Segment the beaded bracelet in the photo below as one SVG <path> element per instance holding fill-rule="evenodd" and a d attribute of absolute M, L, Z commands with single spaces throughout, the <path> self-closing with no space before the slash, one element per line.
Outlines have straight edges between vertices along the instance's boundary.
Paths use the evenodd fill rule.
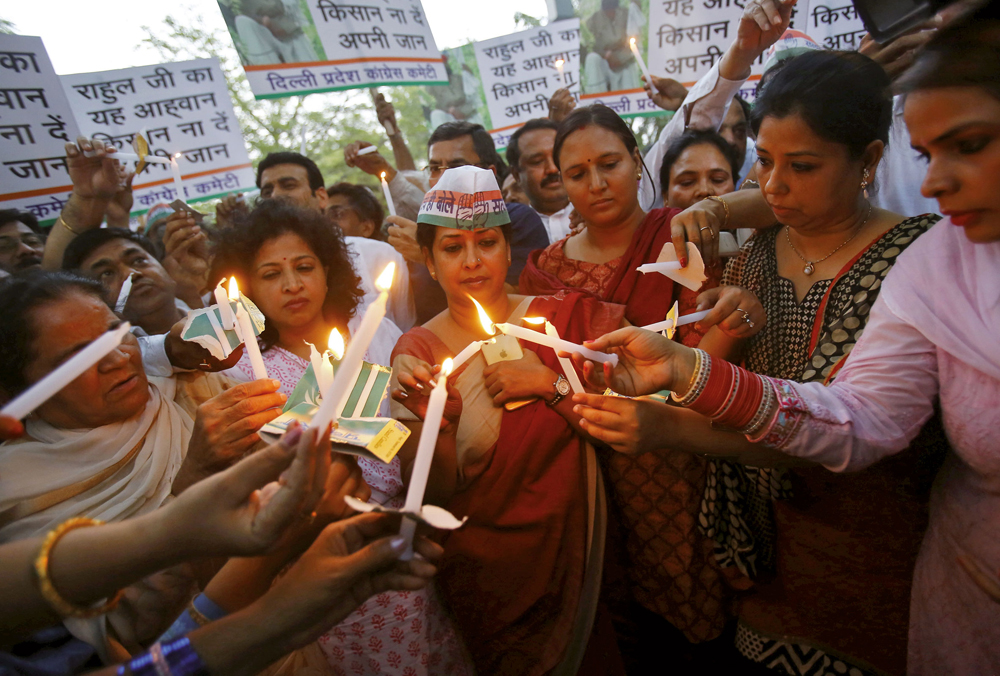
<path fill-rule="evenodd" d="M 119 590 L 109 601 L 97 607 L 83 607 L 77 606 L 64 599 L 57 591 L 52 583 L 49 570 L 52 550 L 57 542 L 67 533 L 72 530 L 85 527 L 102 525 L 103 521 L 78 517 L 67 520 L 48 533 L 45 538 L 34 563 L 37 584 L 41 594 L 48 604 L 62 617 L 77 618 L 85 619 L 104 614 L 116 607 L 123 595 L 123 590 Z"/>
<path fill-rule="evenodd" d="M 133 659 L 126 664 L 119 666 L 117 672 L 118 676 L 207 676 L 208 670 L 186 636 L 168 643 L 156 643 L 150 648 L 149 652 Z"/>

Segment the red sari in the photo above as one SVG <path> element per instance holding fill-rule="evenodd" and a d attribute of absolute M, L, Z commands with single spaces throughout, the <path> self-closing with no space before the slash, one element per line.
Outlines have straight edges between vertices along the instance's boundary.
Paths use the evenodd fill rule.
<path fill-rule="evenodd" d="M 560 663 L 569 643 L 580 603 L 586 566 L 588 531 L 588 498 L 586 446 L 563 417 L 540 400 L 514 411 L 503 411 L 498 442 L 485 454 L 474 478 L 446 506 L 454 515 L 470 517 L 465 526 L 444 536 L 445 551 L 436 580 L 457 621 L 480 674 L 538 675 L 547 673 Z M 561 299 L 537 298 L 531 302 L 530 315 L 546 317 L 565 339 L 577 342 L 595 338 L 621 325 L 622 310 L 577 293 Z M 407 354 L 435 364 L 452 355 L 440 338 L 419 326 L 402 336 L 392 356 Z M 543 363 L 557 372 L 561 370 L 553 350 L 525 342 L 521 347 L 535 351 Z"/>
<path fill-rule="evenodd" d="M 607 451 L 600 454 L 613 487 L 613 494 L 625 532 L 621 534 L 628 554 L 627 569 L 632 596 L 645 607 L 666 619 L 694 643 L 718 638 L 730 616 L 730 589 L 712 555 L 712 543 L 697 530 L 698 514 L 707 478 L 707 462 L 689 452 L 647 453 L 636 457 Z M 655 209 L 648 213 L 623 256 L 600 266 L 567 259 L 563 252 L 565 239 L 531 255 L 519 281 L 522 293 L 551 294 L 575 289 L 568 284 L 578 284 L 604 301 L 625 305 L 625 318 L 634 325 L 644 325 L 663 320 L 676 300 L 681 315 L 696 311 L 697 294 L 660 274 L 641 274 L 635 268 L 656 261 L 664 245 L 671 243 L 670 222 L 679 209 Z M 693 324 L 679 328 L 675 339 L 690 347 L 697 346 L 703 335 Z M 702 290 L 719 285 L 721 266 L 706 266 L 707 280 Z"/>

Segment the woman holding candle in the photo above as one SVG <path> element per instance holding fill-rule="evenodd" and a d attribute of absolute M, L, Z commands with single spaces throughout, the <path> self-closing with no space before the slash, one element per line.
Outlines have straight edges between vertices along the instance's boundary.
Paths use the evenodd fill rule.
<path fill-rule="evenodd" d="M 445 553 L 438 582 L 462 630 L 479 674 L 546 674 L 562 664 L 569 674 L 578 669 L 593 628 L 603 549 L 603 503 L 593 452 L 579 434 L 566 394 L 569 390 L 554 351 L 522 340 L 523 359 L 486 364 L 486 346 L 458 365 L 448 379 L 449 395 L 424 503 L 440 504 L 468 523 L 444 536 Z M 394 351 L 393 367 L 400 389 L 393 390 L 395 418 L 411 418 L 425 415 L 434 365 L 460 354 L 471 343 L 490 339 L 472 299 L 480 303 L 491 321 L 518 324 L 523 317 L 546 317 L 563 339 L 576 343 L 622 325 L 622 308 L 576 293 L 559 300 L 508 294 L 504 286 L 510 255 L 507 220 L 494 174 L 472 166 L 447 170 L 421 206 L 417 236 L 428 267 L 447 295 L 449 308 L 424 325 L 405 334 Z M 595 673 L 615 673 L 614 666 L 589 653 L 584 664 Z M 527 404 L 507 410 L 504 404 L 527 399 Z"/>
<path fill-rule="evenodd" d="M 691 433 L 700 428 L 707 432 L 708 420 L 673 408 L 660 424 L 654 420 L 633 439 L 673 436 L 672 448 L 725 456 L 743 451 L 742 463 L 713 462 L 700 520 L 715 542 L 718 561 L 753 576 L 777 567 L 777 578 L 762 577 L 742 605 L 736 645 L 751 662 L 793 662 L 791 655 L 815 654 L 851 669 L 904 673 L 911 572 L 925 525 L 930 481 L 947 447 L 935 418 L 906 452 L 856 474 L 834 475 L 822 468 L 758 469 L 754 461 L 786 467 L 790 460 L 745 452 L 746 441 L 729 433 Z M 769 82 L 758 98 L 751 122 L 758 135 L 758 178 L 778 223 L 753 235 L 727 270 L 725 282 L 744 286 L 761 298 L 768 315 L 768 325 L 741 348 L 744 366 L 769 377 L 826 385 L 835 379 L 862 332 L 871 333 L 869 313 L 896 258 L 939 220 L 930 215 L 908 219 L 870 206 L 868 196 L 888 135 L 892 109 L 887 77 L 879 66 L 861 55 L 814 52 L 791 59 Z M 603 403 L 593 400 L 594 409 L 582 412 L 595 436 L 606 437 L 596 426 L 622 427 L 597 411 Z M 764 417 L 729 427 L 753 427 L 751 438 L 764 438 Z M 749 410 L 733 402 L 730 413 Z M 913 427 L 914 436 L 927 417 Z"/>
<path fill-rule="evenodd" d="M 290 395 L 310 365 L 311 345 L 321 354 L 327 350 L 332 329 L 336 329 L 348 344 L 362 321 L 361 290 L 342 233 L 328 224 L 322 214 L 276 200 L 264 200 L 246 215 L 236 217 L 235 224 L 219 233 L 211 280 L 235 276 L 247 297 L 253 300 L 265 317 L 266 327 L 259 338 L 268 373 L 282 382 L 279 391 Z M 461 645 L 431 586 L 416 594 L 385 593 L 387 612 L 378 612 L 365 605 L 318 641 L 333 670 L 345 671 L 358 664 L 365 675 L 401 676 L 407 668 L 426 674 L 430 663 L 452 665 L 453 673 L 463 674 L 466 667 Z M 399 458 L 388 464 L 360 457 L 358 461 L 366 486 L 355 496 L 393 507 L 402 507 L 404 495 Z M 392 348 L 401 334 L 391 320 L 383 319 L 366 354 L 366 361 L 389 366 Z M 404 640 L 399 660 L 359 660 L 350 647 L 356 642 L 380 641 L 384 646 L 397 645 L 401 636 Z M 240 380 L 253 379 L 252 366 L 244 358 L 230 373 Z M 355 625 L 364 635 L 356 636 Z"/>
<path fill-rule="evenodd" d="M 42 534 L 68 518 L 83 517 L 117 520 L 148 513 L 188 486 L 243 456 L 258 440 L 255 430 L 278 415 L 283 399 L 268 381 L 229 388 L 228 380 L 213 374 L 186 374 L 172 378 L 146 377 L 135 338 L 126 332 L 121 343 L 35 410 L 25 421 L 26 436 L 0 446 L 0 543 Z M 0 311 L 6 319 L 0 328 L 0 390 L 5 399 L 16 396 L 119 322 L 105 303 L 100 283 L 66 273 L 40 273 L 5 281 L 0 287 Z M 160 634 L 189 600 L 194 581 L 189 567 L 167 572 L 135 587 L 116 610 L 90 620 L 74 620 L 66 623 L 72 632 L 95 647 L 106 658 L 134 651 Z"/>

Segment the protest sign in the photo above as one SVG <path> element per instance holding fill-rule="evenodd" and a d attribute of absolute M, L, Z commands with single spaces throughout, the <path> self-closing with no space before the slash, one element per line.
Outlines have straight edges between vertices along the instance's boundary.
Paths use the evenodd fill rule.
<path fill-rule="evenodd" d="M 490 132 L 498 149 L 505 148 L 512 133 L 529 119 L 548 116 L 548 100 L 557 89 L 564 87 L 579 95 L 580 47 L 580 19 L 570 19 L 496 38 L 475 43 L 475 53 L 491 118 L 495 126 Z"/>
<path fill-rule="evenodd" d="M 857 50 L 863 37 L 867 32 L 853 4 L 847 0 L 814 0 L 809 6 L 805 21 L 800 21 L 799 29 L 803 31 L 824 48 L 835 50 Z"/>
<path fill-rule="evenodd" d="M 258 99 L 273 98 L 384 85 L 447 84 L 441 57 L 419 0 L 384 0 L 371 4 L 338 4 L 331 0 L 309 0 L 301 4 L 296 0 L 219 0 L 220 7 L 241 58 L 251 88 Z"/>
<path fill-rule="evenodd" d="M 459 47 L 443 50 L 442 55 L 447 81 L 440 85 L 431 85 L 424 88 L 433 103 L 428 108 L 426 113 L 430 132 L 445 122 L 462 121 L 483 125 L 487 129 L 491 128 L 491 117 L 487 107 L 478 65 L 475 55 L 474 42 Z"/>
<path fill-rule="evenodd" d="M 82 133 L 131 152 L 130 145 L 135 134 L 144 129 L 151 153 L 166 158 L 175 157 L 183 180 L 182 200 L 192 203 L 255 187 L 255 177 L 229 95 L 223 72 L 217 59 L 211 58 L 99 72 L 61 76 L 62 84 Z M 133 183 L 134 200 L 133 213 L 143 213 L 158 202 L 171 202 L 178 197 L 169 164 L 150 164 L 145 167 Z"/>
<path fill-rule="evenodd" d="M 0 34 L 0 165 L 0 207 L 21 209 L 33 213 L 44 225 L 53 222 L 58 216 L 72 188 L 66 164 L 65 142 L 77 139 L 78 131 L 69 105 L 40 38 Z"/>

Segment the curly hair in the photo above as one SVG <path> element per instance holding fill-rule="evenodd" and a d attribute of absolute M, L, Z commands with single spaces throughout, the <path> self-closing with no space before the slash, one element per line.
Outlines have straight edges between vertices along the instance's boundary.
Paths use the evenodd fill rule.
<path fill-rule="evenodd" d="M 215 256 L 209 278 L 213 285 L 226 276 L 235 276 L 243 288 L 249 288 L 256 256 L 265 243 L 287 233 L 297 235 L 306 243 L 327 270 L 327 294 L 323 307 L 324 318 L 328 321 L 344 325 L 352 318 L 364 294 L 361 287 L 361 280 L 354 270 L 349 250 L 340 229 L 330 226 L 323 214 L 279 200 L 262 200 L 252 211 L 237 218 L 231 226 L 218 232 L 215 238 L 214 249 Z M 276 345 L 278 337 L 277 329 L 268 321 L 260 337 L 264 351 Z"/>

